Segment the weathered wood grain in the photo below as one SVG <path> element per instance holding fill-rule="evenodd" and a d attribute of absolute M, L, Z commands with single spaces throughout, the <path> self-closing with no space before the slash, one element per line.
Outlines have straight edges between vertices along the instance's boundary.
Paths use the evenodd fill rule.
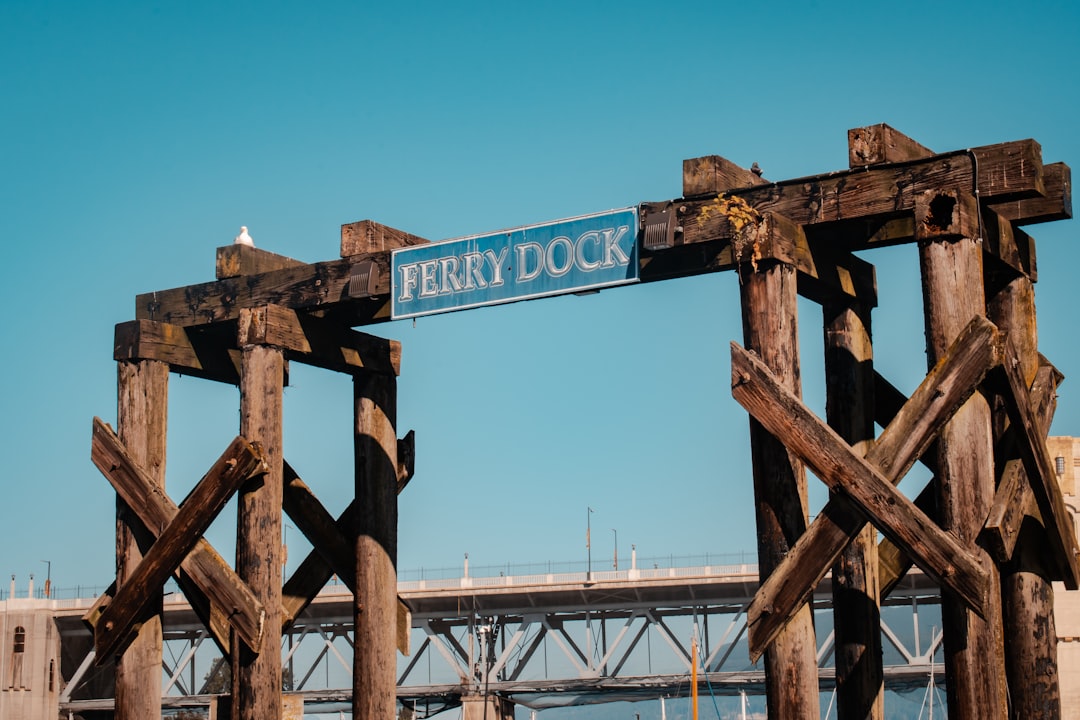
<path fill-rule="evenodd" d="M 788 550 L 805 531 L 807 519 L 807 492 L 805 468 L 763 425 L 750 417 L 750 437 L 758 550 L 759 574 L 763 580 L 770 575 Z M 741 271 L 740 295 L 744 341 L 759 354 L 792 393 L 801 393 L 798 344 L 798 323 L 795 270 L 793 266 L 769 260 L 754 266 L 749 261 Z M 773 717 L 818 718 L 819 712 L 815 633 L 810 608 L 804 605 L 765 653 L 766 697 L 767 712 Z"/>
<path fill-rule="evenodd" d="M 1020 224 L 1030 224 L 1069 219 L 1073 217 L 1071 195 L 1071 169 L 1065 163 L 1052 163 L 1044 166 L 1044 196 L 1012 201 L 991 203 L 994 210 L 1007 220 Z"/>
<path fill-rule="evenodd" d="M 259 274 L 285 268 L 303 266 L 303 262 L 251 246 L 234 244 L 217 248 L 216 255 L 216 279 L 222 279 Z"/>
<path fill-rule="evenodd" d="M 262 448 L 267 471 L 257 478 L 245 483 L 238 492 L 236 563 L 237 573 L 251 588 L 265 609 L 266 619 L 260 644 L 254 648 L 233 645 L 232 659 L 233 714 L 243 718 L 280 720 L 282 709 L 281 665 L 282 511 L 283 487 L 282 433 L 284 356 L 280 349 L 262 345 L 249 345 L 242 348 L 241 397 L 240 427 L 242 435 Z"/>
<path fill-rule="evenodd" d="M 259 448 L 238 436 L 194 488 L 167 527 L 163 529 L 132 575 L 119 586 L 112 602 L 103 611 L 95 627 L 96 661 L 101 664 L 120 652 L 136 630 L 136 623 L 140 615 L 159 593 L 166 579 L 173 574 L 241 483 L 254 475 L 266 472 L 266 467 Z"/>
<path fill-rule="evenodd" d="M 882 123 L 848 130 L 848 145 L 849 167 L 854 168 L 915 160 L 930 157 L 934 152 L 886 124 Z"/>
<path fill-rule="evenodd" d="M 262 631 L 265 614 L 261 604 L 247 586 L 204 538 L 200 539 L 181 564 L 178 580 L 194 608 L 208 606 L 212 609 L 199 615 L 223 650 L 229 648 L 230 626 L 248 646 L 258 646 Z M 117 492 L 118 498 L 128 506 L 154 539 L 172 521 L 180 509 L 136 462 L 106 423 L 95 417 L 93 424 L 92 460 Z M 90 626 L 94 626 L 107 599 L 98 603 L 85 617 Z"/>
<path fill-rule="evenodd" d="M 737 189 L 766 184 L 768 181 L 756 173 L 718 155 L 712 155 L 683 160 L 683 195 L 689 197 L 714 193 L 722 193 Z"/>
<path fill-rule="evenodd" d="M 126 446 L 148 471 L 147 479 L 154 487 L 163 488 L 165 480 L 168 380 L 168 367 L 158 362 L 120 362 L 117 367 L 118 409 L 118 424 L 123 440 L 116 443 Z M 162 679 L 160 669 L 163 645 L 160 599 L 148 605 L 138 618 L 140 625 L 137 636 L 115 665 L 115 713 L 122 720 L 135 720 L 159 714 Z M 125 500 L 118 496 L 116 526 L 116 581 L 112 588 L 128 583 L 137 571 L 145 550 L 150 548 L 153 538 Z"/>
<path fill-rule="evenodd" d="M 340 372 L 351 373 L 362 371 L 396 374 L 400 372 L 401 342 L 377 337 L 350 329 L 340 323 L 304 314 L 276 305 L 264 305 L 242 313 L 238 325 L 238 345 L 265 344 L 285 349 L 289 359 Z"/>
<path fill-rule="evenodd" d="M 239 353 L 233 342 L 217 333 L 200 332 L 199 328 L 188 328 L 147 320 L 135 320 L 117 324 L 114 333 L 114 359 L 118 361 L 153 360 L 167 363 L 171 372 L 235 385 L 239 385 Z"/>
<path fill-rule="evenodd" d="M 942 528 L 972 550 L 986 572 L 991 592 L 983 614 L 972 613 L 969 605 L 951 593 L 942 593 L 942 611 L 947 689 L 950 712 L 958 720 L 1004 719 L 1007 712 L 1007 691 L 1004 666 L 998 570 L 987 553 L 974 544 L 993 500 L 994 482 L 992 420 L 987 399 L 977 392 L 960 408 L 940 433 L 936 486 L 939 492 L 939 520 Z M 944 355 L 971 320 L 986 314 L 986 303 L 983 285 L 983 244 L 973 238 L 952 237 L 920 242 L 918 246 L 924 298 L 927 356 L 931 365 Z"/>
<path fill-rule="evenodd" d="M 427 239 L 369 220 L 363 220 L 357 222 L 341 225 L 341 257 L 346 258 L 378 252 L 384 252 L 397 248 L 428 243 Z"/>
<path fill-rule="evenodd" d="M 900 481 L 917 459 L 924 455 L 942 426 L 972 393 L 991 368 L 1000 361 L 1000 339 L 993 325 L 983 319 L 973 321 L 953 345 L 948 353 L 931 371 L 868 451 L 866 460 L 894 485 Z M 751 659 L 757 658 L 797 607 L 805 602 L 844 548 L 866 525 L 866 517 L 842 497 L 833 497 L 771 575 L 764 579 L 748 609 L 749 643 Z M 891 395 L 882 393 L 882 401 L 889 400 Z"/>
<path fill-rule="evenodd" d="M 928 519 L 882 475 L 877 468 L 855 454 L 832 430 L 822 423 L 792 394 L 780 385 L 761 361 L 732 342 L 732 394 L 738 402 L 805 463 L 833 490 L 846 494 L 882 533 L 890 537 L 917 561 L 919 567 L 954 592 L 975 612 L 985 612 L 990 592 L 989 577 L 971 551 Z"/>
<path fill-rule="evenodd" d="M 398 508 L 397 503 L 398 467 L 396 431 L 397 399 L 396 378 L 391 375 L 361 373 L 354 376 L 355 462 L 355 494 L 358 531 L 354 537 L 356 572 L 354 605 L 353 718 L 394 717 L 396 710 L 396 688 L 397 578 L 396 573 Z"/>
<path fill-rule="evenodd" d="M 876 531 L 868 525 L 849 543 L 833 566 L 831 583 L 834 617 L 844 620 L 834 623 L 834 649 L 836 680 L 836 706 L 839 720 L 881 720 L 884 716 L 884 696 Z M 857 303 L 834 301 L 823 306 L 823 314 L 827 423 L 861 456 L 874 441 L 874 379 L 870 308 Z"/>

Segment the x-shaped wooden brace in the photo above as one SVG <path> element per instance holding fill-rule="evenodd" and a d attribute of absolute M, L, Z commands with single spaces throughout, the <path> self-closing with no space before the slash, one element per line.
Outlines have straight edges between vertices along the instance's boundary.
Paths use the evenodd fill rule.
<path fill-rule="evenodd" d="M 108 590 L 83 618 L 94 630 L 96 662 L 100 664 L 123 651 L 138 629 L 138 620 L 168 577 L 174 573 L 192 604 L 224 650 L 229 647 L 227 627 L 231 625 L 248 645 L 257 647 L 265 614 L 255 597 L 202 536 L 214 519 L 241 484 L 255 475 L 267 472 L 261 450 L 241 437 L 235 439 L 179 507 L 135 463 L 110 427 L 96 417 L 93 426 L 92 460 L 117 491 L 118 495 L 135 513 L 155 541 L 130 577 L 110 596 Z"/>
<path fill-rule="evenodd" d="M 1043 440 L 1039 435 L 1011 347 L 988 320 L 977 318 L 964 331 L 863 459 L 774 378 L 758 359 L 732 343 L 732 394 L 759 422 L 805 462 L 836 494 L 759 590 L 748 612 L 751 659 L 758 657 L 818 584 L 850 539 L 860 531 L 868 516 L 876 527 L 930 575 L 957 594 L 973 611 L 983 615 L 989 580 L 975 553 L 963 548 L 952 535 L 942 530 L 893 487 L 927 448 L 944 423 L 969 396 L 992 368 L 1002 366 L 1011 395 L 1010 416 L 1023 431 L 1027 447 L 1021 454 L 1033 482 L 1037 504 L 1048 520 L 1044 522 L 1067 583 L 1077 579 L 1076 546 L 1071 524 L 1052 473 Z"/>
<path fill-rule="evenodd" d="M 288 629 L 335 573 L 349 590 L 355 593 L 356 581 L 355 550 L 348 539 L 355 536 L 357 523 L 355 501 L 351 502 L 336 520 L 325 508 L 291 466 L 286 462 L 284 466 L 283 509 L 312 544 L 313 549 L 297 568 L 285 584 L 282 593 L 282 631 Z M 398 440 L 398 494 L 402 491 L 412 477 L 414 454 L 414 434 L 411 430 L 403 440 Z M 399 597 L 398 602 L 397 635 L 398 649 L 404 654 L 409 654 L 410 609 Z"/>

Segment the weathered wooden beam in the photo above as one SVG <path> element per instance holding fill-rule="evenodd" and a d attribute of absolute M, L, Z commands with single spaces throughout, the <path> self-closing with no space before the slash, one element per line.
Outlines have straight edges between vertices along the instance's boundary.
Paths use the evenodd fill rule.
<path fill-rule="evenodd" d="M 854 454 L 849 446 L 817 418 L 801 401 L 780 385 L 761 361 L 741 348 L 737 343 L 732 343 L 732 394 L 744 408 L 801 459 L 833 490 L 846 494 L 879 530 L 903 548 L 926 573 L 951 590 L 975 612 L 985 612 L 990 592 L 989 580 L 984 569 L 970 551 L 949 534 L 937 527 L 889 482 L 876 467 Z"/>
<path fill-rule="evenodd" d="M 848 151 L 850 168 L 855 168 L 922 159 L 934 155 L 933 151 L 886 124 L 882 123 L 848 130 Z"/>
<path fill-rule="evenodd" d="M 397 502 L 398 468 L 396 427 L 397 411 L 396 377 L 364 372 L 354 376 L 354 420 L 355 490 L 357 531 L 352 537 L 355 549 L 356 582 L 354 605 L 353 718 L 393 717 L 396 712 L 396 644 L 398 603 L 396 574 L 398 507 Z"/>
<path fill-rule="evenodd" d="M 888 538 L 883 538 L 878 545 L 880 598 L 888 598 L 914 564 L 910 557 L 900 548 Z M 938 517 L 937 504 L 937 490 L 933 477 L 914 500 L 914 505 L 935 523 Z"/>
<path fill-rule="evenodd" d="M 898 483 L 918 458 L 924 455 L 942 426 L 975 390 L 985 375 L 1000 361 L 1000 339 L 993 325 L 983 319 L 972 322 L 923 381 L 867 452 L 866 460 L 893 484 Z M 771 575 L 763 581 L 747 612 L 751 659 L 758 658 L 797 607 L 803 605 L 847 544 L 858 534 L 866 523 L 865 515 L 841 497 L 833 497 Z M 880 401 L 889 401 L 889 396 L 883 393 Z"/>
<path fill-rule="evenodd" d="M 732 190 L 766 184 L 766 180 L 758 174 L 718 155 L 683 160 L 683 194 L 687 197 L 728 192 Z"/>
<path fill-rule="evenodd" d="M 841 720 L 881 720 L 884 716 L 884 692 L 876 530 L 866 525 L 846 547 L 832 568 L 833 615 L 843 621 L 834 623 L 834 652 L 836 675 L 836 700 L 838 716 Z M 824 345 L 827 423 L 859 454 L 864 455 L 874 440 L 874 379 L 870 308 L 859 303 L 838 300 L 823 304 Z"/>
<path fill-rule="evenodd" d="M 982 537 L 985 545 L 998 562 L 1004 564 L 1012 559 L 1024 517 L 1030 515 L 1041 519 L 1035 497 L 1027 478 L 1023 462 L 1018 455 L 1016 446 L 1019 441 L 1016 428 L 1010 425 L 1009 432 L 1000 440 L 996 453 L 1001 476 L 992 506 L 985 524 Z M 1048 431 L 1056 408 L 1056 389 L 1063 377 L 1052 365 L 1045 363 L 1040 366 L 1030 391 L 1032 409 L 1043 435 Z"/>
<path fill-rule="evenodd" d="M 179 579 L 194 607 L 209 603 L 213 612 L 201 617 L 222 648 L 228 650 L 230 626 L 249 647 L 259 645 L 265 614 L 262 606 L 247 586 L 205 539 L 200 539 L 181 564 Z M 91 459 L 117 492 L 118 498 L 126 504 L 155 538 L 172 522 L 179 510 L 177 506 L 142 468 L 134 460 L 108 425 L 98 418 L 94 418 Z M 83 617 L 92 628 L 97 623 L 104 602 L 99 602 Z M 189 578 L 194 588 L 186 586 Z M 205 604 L 198 596 L 207 597 Z"/>
<path fill-rule="evenodd" d="M 169 525 L 162 531 L 133 574 L 119 587 L 113 600 L 103 611 L 95 627 L 96 663 L 102 664 L 121 651 L 136 629 L 134 625 L 144 607 L 153 601 L 168 577 L 173 574 L 242 482 L 267 470 L 260 448 L 238 436 L 191 492 Z"/>
<path fill-rule="evenodd" d="M 1044 166 L 1044 196 L 1004 202 L 991 202 L 993 209 L 1007 220 L 1019 224 L 1030 224 L 1069 219 L 1073 217 L 1071 195 L 1071 169 L 1064 163 L 1052 163 Z"/>
<path fill-rule="evenodd" d="M 341 257 L 346 258 L 374 253 L 386 252 L 396 248 L 429 243 L 427 239 L 369 220 L 362 221 L 341 225 Z"/>
<path fill-rule="evenodd" d="M 994 483 L 992 420 L 987 398 L 975 392 L 944 427 L 940 435 L 936 486 L 939 492 L 939 520 L 942 527 L 963 545 L 972 548 L 994 592 L 990 592 L 984 613 L 978 614 L 952 593 L 943 593 L 942 608 L 946 674 L 952 720 L 1003 718 L 1007 715 L 1007 691 L 1004 667 L 998 570 L 989 556 L 975 543 L 993 499 Z M 924 300 L 927 354 L 930 364 L 936 363 L 951 347 L 956 338 L 973 319 L 986 316 L 986 301 L 983 284 L 984 250 L 976 235 L 951 235 L 943 233 L 921 239 L 918 246 Z M 916 224 L 916 237 L 922 228 Z"/>
<path fill-rule="evenodd" d="M 234 244 L 217 248 L 216 255 L 216 279 L 221 279 L 255 275 L 280 269 L 304 266 L 303 262 L 251 246 Z"/>
<path fill-rule="evenodd" d="M 167 363 L 172 372 L 235 385 L 239 384 L 239 351 L 233 347 L 234 343 L 226 341 L 214 334 L 204 333 L 195 328 L 188 328 L 147 320 L 136 320 L 116 324 L 114 336 L 114 359 L 118 361 L 153 360 Z"/>
<path fill-rule="evenodd" d="M 945 188 L 979 189 L 980 199 L 995 202 L 1039 195 L 1043 192 L 1041 151 L 1037 142 L 1027 140 L 935 156 L 916 162 L 865 169 L 849 170 L 731 191 L 760 214 L 773 213 L 799 225 L 855 221 L 879 223 L 914 212 L 914 196 L 922 191 Z M 318 310 L 339 312 L 349 326 L 389 320 L 390 271 L 388 250 L 342 259 L 139 295 L 136 299 L 136 319 L 150 319 L 184 326 L 238 319 L 240 309 L 274 304 L 296 310 Z M 707 244 L 696 252 L 673 248 L 686 267 L 671 262 L 671 268 L 682 274 L 694 274 L 732 267 L 723 261 L 723 242 L 731 240 L 727 218 L 702 213 L 715 200 L 698 198 L 677 204 L 685 208 L 683 245 Z M 351 300 L 348 293 L 352 267 L 360 258 L 373 260 L 379 270 L 373 299 Z M 651 279 L 643 256 L 642 279 Z M 665 253 L 655 253 L 652 262 Z"/>
<path fill-rule="evenodd" d="M 241 315 L 238 328 L 238 345 L 265 344 L 285 349 L 290 359 L 339 372 L 352 373 L 365 371 L 398 375 L 400 369 L 401 345 L 398 341 L 388 340 L 352 330 L 338 322 L 308 315 L 277 305 L 266 305 L 250 309 Z"/>
<path fill-rule="evenodd" d="M 232 661 L 233 717 L 275 720 L 280 717 L 282 705 L 281 666 L 282 510 L 283 486 L 283 380 L 285 360 L 282 349 L 265 345 L 243 345 L 242 352 L 240 427 L 242 436 L 260 444 L 268 470 L 259 478 L 245 483 L 238 492 L 237 511 L 236 571 L 252 590 L 266 610 L 266 622 L 259 646 L 252 648 L 233 646 Z M 240 315 L 252 312 L 245 308 Z"/>
<path fill-rule="evenodd" d="M 121 362 L 117 364 L 118 424 L 123 443 L 149 472 L 149 479 L 158 488 L 164 488 L 165 477 L 168 381 L 168 366 L 150 359 L 133 362 Z M 130 720 L 160 714 L 161 668 L 163 642 L 160 595 L 136 618 L 138 630 L 126 652 L 117 659 L 115 670 L 115 713 L 118 720 Z M 115 587 L 128 582 L 135 574 L 145 552 L 152 546 L 153 537 L 124 500 L 117 496 L 116 550 L 117 555 Z"/>
<path fill-rule="evenodd" d="M 1027 276 L 1033 282 L 1037 282 L 1037 269 L 1034 239 L 992 208 L 988 208 L 983 214 L 983 236 L 985 243 L 984 248 L 988 256 L 997 260 L 998 265 L 988 264 L 984 271 L 987 278 L 988 287 L 1000 285 L 1001 281 L 992 276 L 1005 274 L 998 269 L 1003 264 L 1007 269 L 1009 275 L 1018 274 Z"/>
<path fill-rule="evenodd" d="M 1011 423 L 1017 427 L 1019 438 L 1018 449 L 1046 531 L 1049 546 L 1062 575 L 1061 579 L 1069 590 L 1080 589 L 1080 553 L 1071 516 L 1065 505 L 1046 446 L 1042 422 L 1035 415 L 1028 394 L 1028 388 L 1021 373 L 1015 347 L 1010 342 L 1006 347 L 1006 359 L 1002 365 L 1010 395 L 1006 407 Z"/>

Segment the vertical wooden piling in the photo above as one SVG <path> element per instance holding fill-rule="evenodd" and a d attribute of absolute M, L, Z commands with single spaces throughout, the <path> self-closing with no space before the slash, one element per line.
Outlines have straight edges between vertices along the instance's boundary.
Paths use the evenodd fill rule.
<path fill-rule="evenodd" d="M 881 640 L 876 529 L 868 524 L 848 546 L 832 569 L 833 617 L 843 620 L 834 624 L 837 713 L 838 720 L 881 720 L 884 716 L 884 691 Z M 846 302 L 838 299 L 823 304 L 827 419 L 831 427 L 863 455 L 874 436 L 874 381 L 869 307 L 857 301 Z"/>
<path fill-rule="evenodd" d="M 757 525 L 759 572 L 763 579 L 768 576 L 806 528 L 808 507 L 805 469 L 777 439 L 751 417 L 750 437 Z M 745 347 L 758 354 L 773 373 L 797 395 L 801 392 L 797 331 L 796 273 L 792 266 L 774 261 L 763 261 L 753 268 L 748 264 L 741 269 L 741 302 Z M 765 653 L 766 692 L 769 717 L 800 720 L 820 717 L 815 637 L 811 607 L 804 605 L 797 613 Z"/>
<path fill-rule="evenodd" d="M 986 314 L 983 287 L 982 244 L 970 227 L 961 227 L 956 199 L 930 193 L 916 202 L 916 223 L 919 245 L 925 309 L 928 362 L 932 367 L 973 316 Z M 979 618 L 951 593 L 945 592 L 942 599 L 946 677 L 950 719 L 955 720 L 984 720 L 1007 717 L 1001 620 L 1000 595 L 990 592 L 986 619 Z M 990 508 L 995 488 L 990 408 L 983 394 L 975 393 L 945 427 L 939 439 L 938 474 L 939 510 L 943 527 L 955 534 L 963 544 L 977 549 L 975 541 Z M 999 587 L 998 571 L 985 552 L 979 552 L 991 576 L 991 587 Z"/>
<path fill-rule="evenodd" d="M 238 492 L 237 572 L 252 590 L 265 609 L 266 615 L 260 648 L 249 649 L 233 635 L 233 720 L 280 720 L 282 713 L 281 665 L 282 511 L 283 482 L 282 437 L 283 388 L 285 368 L 283 352 L 278 348 L 262 345 L 247 345 L 242 348 L 241 373 L 241 433 L 248 441 L 260 443 L 269 471 L 247 482 Z"/>
<path fill-rule="evenodd" d="M 118 362 L 118 436 L 131 455 L 160 488 L 164 488 L 166 458 L 168 365 L 162 362 L 146 360 Z M 162 656 L 161 603 L 159 597 L 153 607 L 143 619 L 137 637 L 118 659 L 115 676 L 115 717 L 119 720 L 140 720 L 160 716 L 162 688 Z M 152 537 L 137 537 L 129 525 L 142 528 L 141 523 L 126 505 L 117 498 L 117 580 L 119 586 L 133 573 L 152 541 Z"/>
<path fill-rule="evenodd" d="M 394 376 L 361 371 L 354 377 L 355 461 L 355 493 L 358 516 L 358 533 L 355 539 L 356 555 L 356 591 L 354 601 L 354 649 L 353 716 L 356 720 L 372 720 L 396 717 L 396 635 L 397 591 L 396 568 L 397 534 L 397 493 L 396 380 Z"/>
<path fill-rule="evenodd" d="M 1050 555 L 1041 526 L 1031 518 L 1025 518 L 1013 558 L 1001 571 L 1004 644 L 1010 649 L 1004 658 L 1010 704 L 1010 717 L 1016 720 L 1036 718 L 1057 718 L 1061 716 L 1060 682 L 1057 667 L 1057 637 L 1054 616 L 1054 596 L 1046 560 Z M 1003 278 L 999 276 L 988 279 L 988 316 L 1005 333 L 1016 349 L 1025 383 L 1030 387 L 1038 369 L 1037 333 L 1033 283 L 1028 276 L 1023 274 Z M 1005 408 L 995 407 L 995 429 L 999 436 L 1004 423 Z"/>

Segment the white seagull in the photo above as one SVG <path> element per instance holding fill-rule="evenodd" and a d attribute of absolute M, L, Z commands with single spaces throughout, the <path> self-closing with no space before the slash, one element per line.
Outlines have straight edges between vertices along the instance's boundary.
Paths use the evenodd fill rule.
<path fill-rule="evenodd" d="M 252 238 L 249 234 L 246 226 L 241 226 L 239 235 L 235 237 L 234 244 L 254 247 L 254 243 Z"/>

